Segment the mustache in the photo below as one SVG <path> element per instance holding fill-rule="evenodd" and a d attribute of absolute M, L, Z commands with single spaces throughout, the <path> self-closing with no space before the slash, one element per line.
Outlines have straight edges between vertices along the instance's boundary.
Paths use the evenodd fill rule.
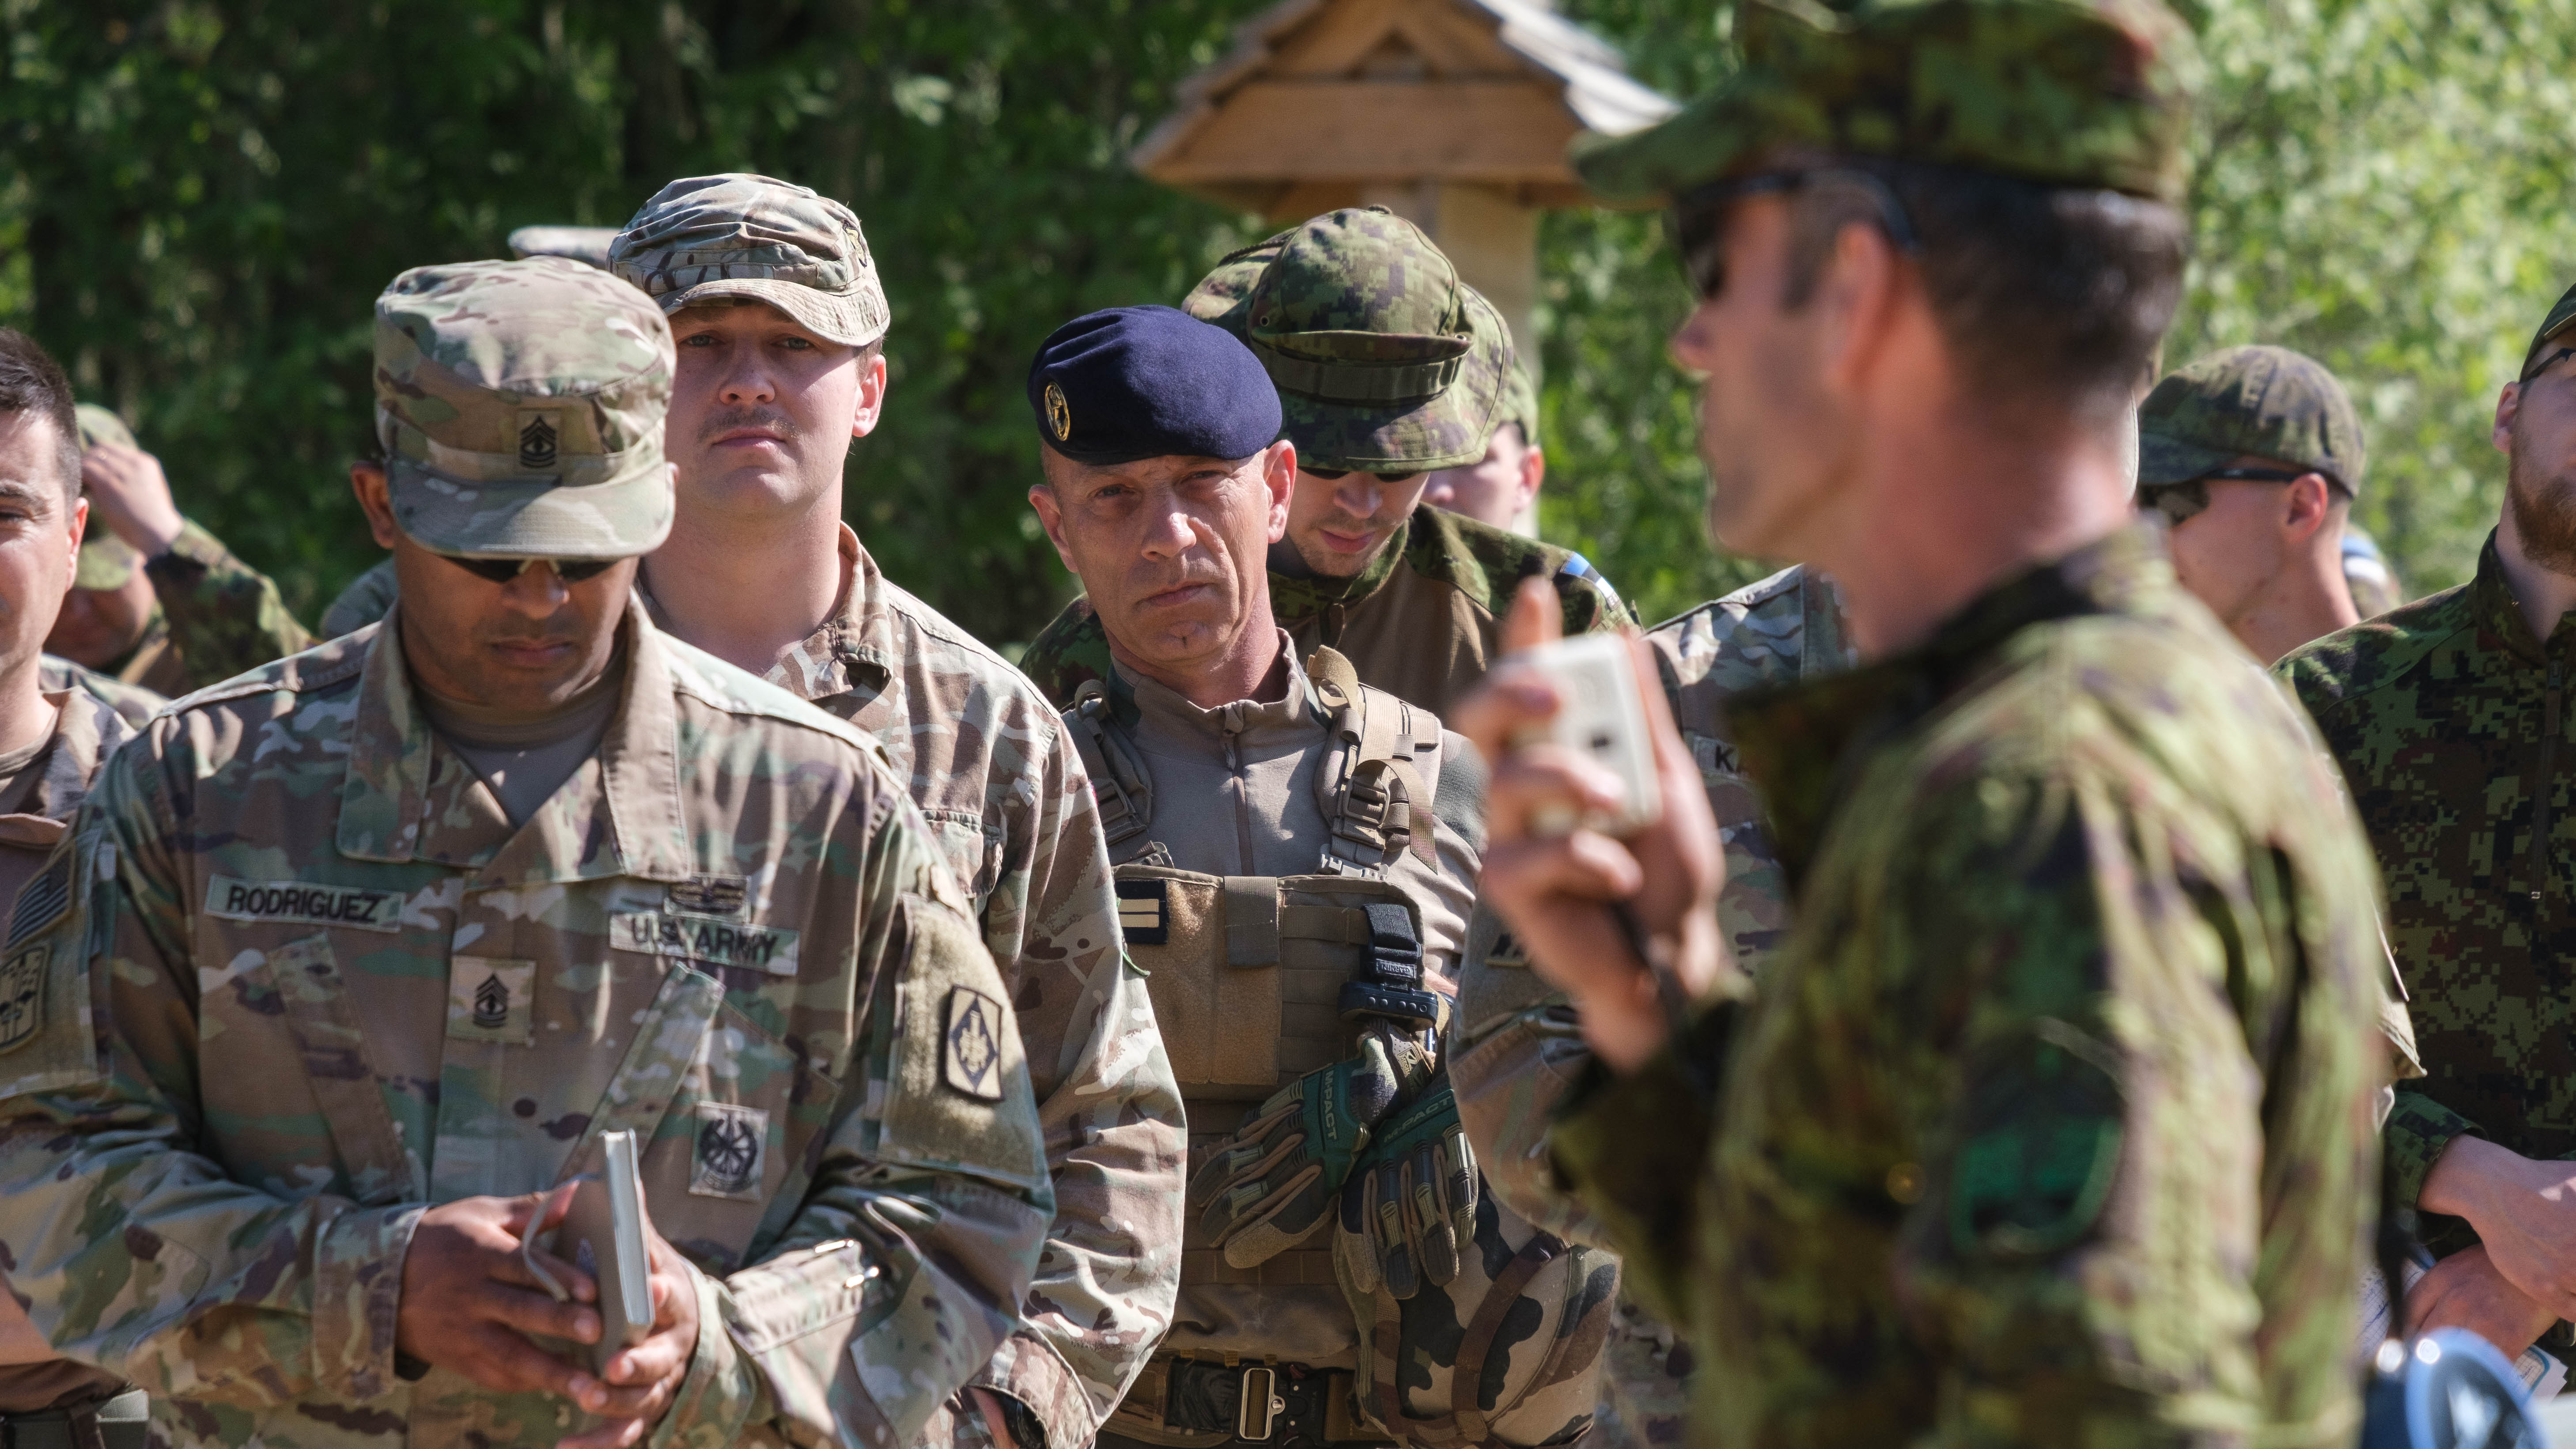
<path fill-rule="evenodd" d="M 1140 581 L 1136 591 L 1138 598 L 1196 585 L 1225 583 L 1227 574 L 1214 560 L 1183 560 L 1180 567 L 1168 577 L 1152 578 Z"/>
<path fill-rule="evenodd" d="M 784 440 L 792 441 L 802 436 L 803 430 L 784 411 L 771 407 L 723 409 L 710 414 L 696 429 L 696 441 L 702 444 L 711 442 L 719 435 L 739 428 L 760 428 L 774 433 Z"/>

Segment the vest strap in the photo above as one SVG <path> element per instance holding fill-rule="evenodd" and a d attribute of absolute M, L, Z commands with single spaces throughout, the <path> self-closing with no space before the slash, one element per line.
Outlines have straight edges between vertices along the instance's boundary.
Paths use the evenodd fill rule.
<path fill-rule="evenodd" d="M 1153 806 L 1150 776 L 1107 727 L 1108 700 L 1106 690 L 1097 679 L 1085 681 L 1077 690 L 1075 707 L 1068 716 L 1072 738 L 1091 784 L 1107 845 L 1113 848 L 1145 834 L 1150 827 Z"/>

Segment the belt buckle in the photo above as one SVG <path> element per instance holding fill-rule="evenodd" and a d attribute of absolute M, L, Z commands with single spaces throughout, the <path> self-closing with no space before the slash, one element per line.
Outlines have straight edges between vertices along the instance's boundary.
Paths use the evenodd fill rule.
<path fill-rule="evenodd" d="M 1272 1437 L 1277 1419 L 1287 1407 L 1284 1400 L 1276 1395 L 1276 1370 L 1266 1367 L 1247 1367 L 1243 1371 L 1239 1392 L 1236 1435 L 1241 1441 L 1266 1442 Z"/>

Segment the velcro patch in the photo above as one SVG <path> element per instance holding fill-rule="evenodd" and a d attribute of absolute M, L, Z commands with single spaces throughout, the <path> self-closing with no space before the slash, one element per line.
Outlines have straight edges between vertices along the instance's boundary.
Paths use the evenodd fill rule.
<path fill-rule="evenodd" d="M 610 917 L 610 943 L 616 949 L 688 959 L 719 965 L 756 969 L 773 975 L 794 976 L 798 969 L 799 932 L 677 911 L 613 913 Z"/>
<path fill-rule="evenodd" d="M 401 892 L 296 881 L 255 882 L 217 875 L 209 879 L 203 911 L 206 915 L 247 922 L 271 922 L 353 927 L 388 933 L 400 930 Z"/>
<path fill-rule="evenodd" d="M 696 1195 L 741 1200 L 759 1200 L 763 1183 L 769 1114 L 767 1110 L 720 1103 L 699 1103 L 694 1110 L 697 1121 L 689 1192 Z"/>
<path fill-rule="evenodd" d="M 1162 946 L 1168 943 L 1166 881 L 1155 879 L 1128 880 L 1120 879 L 1113 882 L 1118 902 L 1119 923 L 1123 937 L 1131 944 Z"/>
<path fill-rule="evenodd" d="M 448 1036 L 455 1038 L 523 1045 L 533 1045 L 533 1002 L 535 962 L 460 955 L 451 958 Z"/>
<path fill-rule="evenodd" d="M 16 947 L 58 920 L 71 905 L 73 857 L 69 852 L 57 852 L 47 869 L 23 888 L 12 911 L 7 940 L 8 947 Z"/>
<path fill-rule="evenodd" d="M 947 993 L 943 1010 L 942 1079 L 948 1087 L 979 1101 L 1000 1101 L 1004 1093 L 1000 1032 L 1008 1028 L 998 1002 L 973 988 L 954 984 Z"/>
<path fill-rule="evenodd" d="M 11 1051 L 34 1039 L 43 1023 L 45 988 L 51 961 L 51 944 L 39 944 L 18 952 L 0 966 L 0 1054 Z"/>

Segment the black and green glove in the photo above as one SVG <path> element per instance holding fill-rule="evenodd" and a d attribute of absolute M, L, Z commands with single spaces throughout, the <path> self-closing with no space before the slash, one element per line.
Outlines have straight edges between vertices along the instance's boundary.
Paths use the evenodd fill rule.
<path fill-rule="evenodd" d="M 1376 1124 L 1432 1077 L 1433 1059 L 1421 1040 L 1388 1022 L 1364 1026 L 1357 1055 L 1308 1073 L 1274 1094 L 1199 1171 L 1189 1189 L 1189 1203 L 1201 1212 L 1201 1227 L 1236 1269 L 1253 1267 L 1300 1241 L 1322 1223 Z"/>
<path fill-rule="evenodd" d="M 1444 1287 L 1459 1276 L 1462 1252 L 1474 1239 L 1479 1183 L 1472 1153 L 1465 1138 L 1452 1088 L 1446 1082 L 1379 1124 L 1344 1188 L 1335 1245 L 1336 1268 L 1348 1289 L 1364 1295 L 1383 1290 L 1398 1300 L 1411 1299 L 1424 1284 Z"/>

